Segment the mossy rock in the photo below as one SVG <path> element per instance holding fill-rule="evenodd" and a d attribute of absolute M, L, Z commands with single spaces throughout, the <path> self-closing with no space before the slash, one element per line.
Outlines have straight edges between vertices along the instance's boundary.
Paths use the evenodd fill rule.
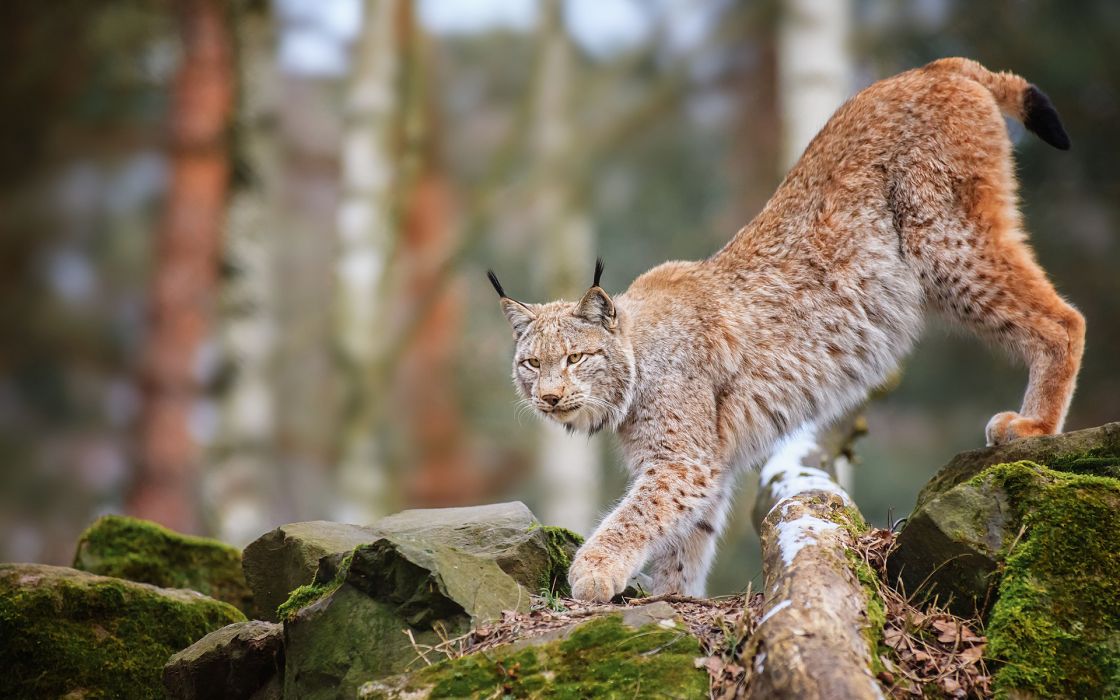
<path fill-rule="evenodd" d="M 998 697 L 1120 697 L 1120 479 L 1111 476 L 1119 461 L 1117 423 L 1100 428 L 1056 437 L 1027 440 L 959 456 L 925 488 L 889 559 L 888 570 L 903 581 L 908 593 L 925 598 L 936 596 L 960 614 L 981 613 L 987 617 L 988 653 L 995 669 L 994 687 Z M 1057 468 L 1027 460 L 988 464 L 984 461 L 1011 455 L 1031 455 L 1055 461 Z"/>
<path fill-rule="evenodd" d="M 650 624 L 635 628 L 616 613 L 578 625 L 561 639 L 527 640 L 524 644 L 507 646 L 435 664 L 409 674 L 363 684 L 358 695 L 362 699 L 478 698 L 501 697 L 534 698 L 707 698 L 709 685 L 707 673 L 696 668 L 694 661 L 701 653 L 698 641 L 676 625 Z"/>
<path fill-rule="evenodd" d="M 231 604 L 248 614 L 252 614 L 252 595 L 241 569 L 241 552 L 236 548 L 216 540 L 181 534 L 149 521 L 118 515 L 109 515 L 98 519 L 83 533 L 78 543 L 73 565 L 74 569 L 169 588 L 187 588 Z"/>
<path fill-rule="evenodd" d="M 37 698 L 163 698 L 161 674 L 170 656 L 218 628 L 246 619 L 235 607 L 190 590 L 158 588 L 150 585 L 96 575 L 67 568 L 33 564 L 1 564 L 0 569 L 0 697 Z"/>
<path fill-rule="evenodd" d="M 1058 472 L 1120 478 L 1120 422 L 1055 436 L 1023 439 L 1001 446 L 970 451 L 957 455 L 925 485 L 887 563 L 892 580 L 901 580 L 908 594 L 948 602 L 952 610 L 960 615 L 987 614 L 995 600 L 995 590 L 1007 547 L 1019 534 L 1023 504 L 1010 502 L 1003 484 L 988 471 L 994 466 L 1028 460 Z"/>
<path fill-rule="evenodd" d="M 999 664 L 993 683 L 998 697 L 1120 698 L 1120 480 L 1106 477 L 1060 473 L 1025 461 L 993 467 L 984 477 L 1000 482 L 1018 511 L 1022 534 L 1006 553 L 1001 582 L 986 630 L 989 638 L 988 654 Z"/>
<path fill-rule="evenodd" d="M 529 594 L 490 557 L 470 553 L 436 540 L 416 538 L 398 540 L 385 538 L 358 547 L 338 567 L 333 581 L 321 581 L 294 591 L 291 602 L 281 606 L 285 628 L 285 698 L 307 698 L 352 697 L 362 681 L 397 674 L 419 660 L 414 644 L 435 645 L 443 638 L 465 632 L 473 621 L 494 620 L 505 610 L 528 610 Z"/>
<path fill-rule="evenodd" d="M 919 510 L 927 501 L 972 478 L 992 465 L 1029 460 L 1058 471 L 1120 478 L 1120 421 L 1093 428 L 1056 435 L 1017 440 L 1000 446 L 978 449 L 958 454 L 929 481 L 918 495 L 915 511 Z"/>

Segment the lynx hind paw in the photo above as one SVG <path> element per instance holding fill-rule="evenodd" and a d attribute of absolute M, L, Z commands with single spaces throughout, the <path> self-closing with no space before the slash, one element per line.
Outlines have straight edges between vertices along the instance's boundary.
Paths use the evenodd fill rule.
<path fill-rule="evenodd" d="M 1026 417 L 1012 411 L 1005 411 L 992 417 L 985 430 L 987 446 L 995 446 L 1005 444 L 1022 438 L 1043 435 L 1052 434 L 1054 431 L 1037 419 Z"/>

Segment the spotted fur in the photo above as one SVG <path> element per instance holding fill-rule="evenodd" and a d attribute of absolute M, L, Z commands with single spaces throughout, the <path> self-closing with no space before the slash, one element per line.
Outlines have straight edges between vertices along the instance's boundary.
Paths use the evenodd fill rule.
<path fill-rule="evenodd" d="M 568 575 L 576 598 L 604 601 L 619 593 L 635 570 L 649 563 L 656 591 L 700 595 L 724 523 L 736 467 L 763 463 L 781 437 L 808 421 L 827 422 L 863 401 L 870 390 L 888 378 L 921 333 L 925 309 L 933 310 L 1022 356 L 1031 369 L 1021 411 L 996 414 L 985 429 L 989 444 L 1060 431 L 1071 398 L 1083 348 L 1084 318 L 1058 295 L 1034 259 L 1017 210 L 1011 148 L 1000 110 L 1028 123 L 1058 147 L 1070 144 L 1048 98 L 1017 75 L 990 72 L 969 59 L 944 59 L 868 87 L 840 108 L 809 146 L 762 212 L 714 256 L 699 262 L 669 262 L 647 272 L 613 300 L 596 282 L 581 301 L 528 305 L 510 299 L 493 279 L 516 339 L 513 380 L 524 399 L 543 415 L 578 431 L 617 430 L 632 478 L 628 493 L 578 552 Z"/>

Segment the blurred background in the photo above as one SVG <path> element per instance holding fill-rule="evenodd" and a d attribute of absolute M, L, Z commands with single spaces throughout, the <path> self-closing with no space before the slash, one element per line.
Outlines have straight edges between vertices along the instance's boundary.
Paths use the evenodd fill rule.
<path fill-rule="evenodd" d="M 545 521 L 587 533 L 626 484 L 611 436 L 569 438 L 518 412 L 509 378 L 510 333 L 483 272 L 493 266 L 512 295 L 530 302 L 583 293 L 601 253 L 608 292 L 621 292 L 637 274 L 666 259 L 708 256 L 757 212 L 815 131 L 841 102 L 864 85 L 939 57 L 958 54 L 1022 74 L 1051 95 L 1074 141 L 1072 152 L 1058 153 L 1011 123 L 1027 225 L 1045 269 L 1088 318 L 1088 350 L 1067 428 L 1087 427 L 1120 418 L 1120 48 L 1120 5 L 1110 0 L 975 2 L 960 0 L 417 0 L 8 0 L 0 12 L 0 559 L 69 564 L 78 533 L 97 515 L 123 511 L 242 545 L 279 523 L 320 518 L 364 523 L 400 508 L 523 499 Z M 922 484 L 951 454 L 980 445 L 988 416 L 1019 405 L 1026 372 L 980 344 L 933 323 L 894 391 L 871 405 L 852 488 L 865 515 L 879 525 L 905 514 Z M 713 594 L 740 591 L 760 572 L 747 476 L 711 584 Z"/>

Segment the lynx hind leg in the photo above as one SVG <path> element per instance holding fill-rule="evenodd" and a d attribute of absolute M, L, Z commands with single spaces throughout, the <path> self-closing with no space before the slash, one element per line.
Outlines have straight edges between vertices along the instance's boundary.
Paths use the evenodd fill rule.
<path fill-rule="evenodd" d="M 715 504 L 708 508 L 705 516 L 697 520 L 685 538 L 664 546 L 651 557 L 649 570 L 653 585 L 652 593 L 656 595 L 669 594 L 679 594 L 696 597 L 704 597 L 707 577 L 714 558 L 720 535 L 726 523 L 728 505 L 726 497 L 721 496 Z"/>
<path fill-rule="evenodd" d="M 1013 193 L 1000 202 L 1000 215 L 970 222 L 937 240 L 936 236 L 925 239 L 923 281 L 936 304 L 952 319 L 988 339 L 994 340 L 1024 360 L 1029 368 L 1028 384 L 1020 411 L 1000 412 L 990 420 L 985 430 L 987 445 L 998 445 L 1024 437 L 1060 433 L 1072 397 L 1083 351 L 1085 323 L 1081 314 L 1061 298 L 1036 261 L 1018 226 L 1018 217 L 1011 204 Z"/>

